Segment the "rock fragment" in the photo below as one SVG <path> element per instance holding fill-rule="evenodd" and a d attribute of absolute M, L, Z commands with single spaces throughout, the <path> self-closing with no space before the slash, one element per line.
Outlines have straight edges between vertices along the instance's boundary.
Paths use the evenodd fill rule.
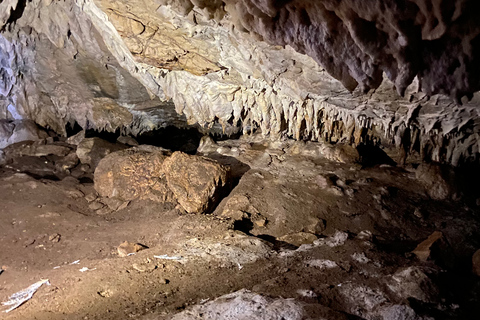
<path fill-rule="evenodd" d="M 303 244 L 310 244 L 317 240 L 317 236 L 315 234 L 307 232 L 296 232 L 298 233 L 293 233 L 285 235 L 279 238 L 278 239 L 278 240 L 292 244 L 295 246 L 299 246 Z"/>
<path fill-rule="evenodd" d="M 431 252 L 431 248 L 436 242 L 440 240 L 443 236 L 442 232 L 438 231 L 433 232 L 428 238 L 419 244 L 413 251 L 413 253 L 417 256 L 419 260 L 423 261 L 427 261 L 430 256 Z"/>
<path fill-rule="evenodd" d="M 451 169 L 445 166 L 441 166 L 440 164 L 432 163 L 429 164 L 423 163 L 417 169 L 415 174 L 417 179 L 425 186 L 427 194 L 433 199 L 438 200 L 445 200 L 450 198 L 455 194 L 454 180 L 453 173 Z"/>
<path fill-rule="evenodd" d="M 212 208 L 220 199 L 221 195 L 226 191 L 230 181 L 230 174 L 229 169 L 208 158 L 186 154 L 181 152 L 176 152 L 163 162 L 163 167 L 168 185 L 183 208 L 189 213 L 196 213 L 205 212 Z"/>
<path fill-rule="evenodd" d="M 78 144 L 76 153 L 82 164 L 88 164 L 92 169 L 96 168 L 102 158 L 103 159 L 107 155 L 115 151 L 118 151 L 127 148 L 125 145 L 117 143 L 112 143 L 102 139 L 96 137 L 92 138 L 85 138 Z"/>
<path fill-rule="evenodd" d="M 145 249 L 147 249 L 147 247 L 141 244 L 137 243 L 131 243 L 127 241 L 125 241 L 117 247 L 117 251 L 119 256 L 121 257 L 125 257 L 129 255 Z"/>
<path fill-rule="evenodd" d="M 85 130 L 81 130 L 81 131 L 74 135 L 67 138 L 66 141 L 68 143 L 74 145 L 79 145 L 85 138 Z"/>

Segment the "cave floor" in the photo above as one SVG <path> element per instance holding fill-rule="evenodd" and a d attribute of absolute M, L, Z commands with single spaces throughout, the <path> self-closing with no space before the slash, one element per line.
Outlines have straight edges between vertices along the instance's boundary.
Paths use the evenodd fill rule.
<path fill-rule="evenodd" d="M 31 299 L 13 311 L 1 315 L 5 319 L 171 319 L 202 319 L 202 314 L 184 313 L 196 305 L 207 305 L 222 295 L 246 289 L 266 297 L 291 298 L 303 306 L 304 316 L 289 319 L 478 319 L 480 279 L 472 274 L 472 255 L 480 246 L 480 223 L 478 207 L 468 206 L 459 201 L 429 199 L 425 189 L 416 179 L 413 167 L 378 165 L 366 168 L 352 161 L 319 156 L 306 157 L 286 152 L 284 146 L 265 143 L 228 140 L 203 146 L 202 153 L 232 167 L 239 183 L 210 214 L 187 214 L 177 206 L 137 200 L 118 211 L 101 214 L 88 197 L 95 194 L 93 180 L 86 178 L 78 179 L 68 175 L 55 180 L 47 174 L 40 176 L 27 170 L 43 161 L 46 169 L 53 160 L 45 157 L 30 157 L 0 168 L 0 263 L 3 271 L 0 275 L 0 301 L 7 301 L 9 296 L 42 279 L 48 279 L 50 284 L 41 286 Z M 411 251 L 435 231 L 442 232 L 442 238 L 431 247 L 424 262 Z M 120 258 L 116 249 L 124 240 L 149 247 L 132 255 Z"/>

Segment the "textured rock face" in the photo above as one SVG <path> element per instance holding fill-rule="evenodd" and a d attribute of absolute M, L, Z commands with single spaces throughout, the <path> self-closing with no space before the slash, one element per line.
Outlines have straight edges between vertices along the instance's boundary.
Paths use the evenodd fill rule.
<path fill-rule="evenodd" d="M 37 127 L 34 122 L 29 120 L 25 121 L 18 120 L 12 121 L 0 120 L 0 150 L 11 144 L 23 141 L 32 140 L 32 141 L 39 140 L 43 139 L 48 137 L 48 134 Z"/>
<path fill-rule="evenodd" d="M 96 168 L 99 163 L 104 157 L 112 152 L 120 150 L 127 148 L 127 146 L 122 144 L 115 144 L 96 137 L 92 138 L 88 138 L 84 139 L 78 144 L 77 148 L 76 153 L 81 163 L 89 165 L 92 169 Z"/>
<path fill-rule="evenodd" d="M 101 160 L 95 171 L 95 188 L 102 197 L 115 198 L 124 201 L 129 201 L 139 198 L 162 202 L 175 201 L 172 193 L 167 185 L 163 168 L 163 162 L 167 156 L 161 149 L 153 148 L 149 150 L 132 148 L 127 150 L 111 153 Z"/>
<path fill-rule="evenodd" d="M 0 4 L 0 118 L 28 118 L 64 134 L 66 124 L 77 122 L 82 128 L 118 130 L 134 134 L 169 124 L 186 125 L 181 121 L 208 127 L 220 124 L 226 133 L 261 130 L 264 135 L 357 144 L 373 142 L 400 147 L 408 154 L 414 151 L 426 159 L 456 164 L 478 159 L 480 140 L 478 97 L 461 107 L 453 104 L 451 99 L 439 95 L 429 98 L 426 94 L 444 93 L 457 100 L 480 89 L 477 27 L 475 1 L 452 1 L 439 3 L 424 0 L 410 1 L 371 1 L 367 4 L 357 1 L 258 1 L 240 0 L 210 1 L 68 0 L 63 2 L 34 0 L 30 2 L 5 1 Z M 377 89 L 365 95 L 362 91 Z"/>
<path fill-rule="evenodd" d="M 163 166 L 168 186 L 177 197 L 178 201 L 187 212 L 192 213 L 197 213 L 207 211 L 220 200 L 221 193 L 224 192 L 230 182 L 229 169 L 210 159 L 202 157 L 188 155 L 181 152 L 175 152 L 169 158 L 164 161 Z"/>

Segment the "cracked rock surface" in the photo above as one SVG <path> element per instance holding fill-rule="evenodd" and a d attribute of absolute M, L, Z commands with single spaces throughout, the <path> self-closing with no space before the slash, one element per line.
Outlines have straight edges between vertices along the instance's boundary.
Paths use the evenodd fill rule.
<path fill-rule="evenodd" d="M 478 80 L 478 24 L 475 15 L 477 3 L 473 1 L 372 1 L 367 5 L 354 1 L 259 1 L 146 1 L 70 0 L 61 2 L 33 0 L 29 2 L 5 1 L 1 2 L 0 33 L 0 116 L 9 119 L 27 118 L 65 135 L 68 127 L 77 124 L 85 129 L 117 130 L 134 135 L 168 125 L 183 127 L 193 125 L 215 132 L 229 134 L 258 131 L 275 139 L 283 137 L 316 141 L 343 142 L 352 144 L 373 143 L 396 147 L 408 156 L 414 154 L 424 159 L 457 165 L 478 160 L 479 147 Z M 473 99 L 469 102 L 461 98 L 465 95 Z"/>

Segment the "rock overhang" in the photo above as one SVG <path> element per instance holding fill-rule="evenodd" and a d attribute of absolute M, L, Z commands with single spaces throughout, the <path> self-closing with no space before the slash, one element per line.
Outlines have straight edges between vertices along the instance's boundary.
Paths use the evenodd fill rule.
<path fill-rule="evenodd" d="M 2 48 L 7 48 L 11 58 L 2 59 L 3 87 L 0 109 L 9 118 L 13 116 L 7 107 L 14 105 L 18 114 L 61 132 L 67 123 L 78 122 L 83 128 L 130 131 L 135 134 L 169 122 L 152 110 L 168 110 L 170 100 L 188 123 L 209 127 L 217 123 L 228 133 L 260 129 L 264 135 L 357 144 L 374 141 L 420 153 L 424 158 L 456 164 L 471 158 L 478 159 L 479 139 L 477 97 L 460 107 L 440 92 L 459 101 L 465 95 L 470 97 L 478 89 L 475 76 L 478 71 L 475 39 L 479 28 L 474 18 L 473 1 L 452 1 L 438 4 L 427 1 L 372 1 L 368 2 L 342 1 L 142 1 L 75 0 L 62 3 L 47 1 L 18 2 L 10 1 L 0 4 L 8 12 L 24 4 L 22 15 L 13 20 L 7 15 L 2 16 Z M 174 118 L 171 112 L 159 112 L 162 117 Z"/>

